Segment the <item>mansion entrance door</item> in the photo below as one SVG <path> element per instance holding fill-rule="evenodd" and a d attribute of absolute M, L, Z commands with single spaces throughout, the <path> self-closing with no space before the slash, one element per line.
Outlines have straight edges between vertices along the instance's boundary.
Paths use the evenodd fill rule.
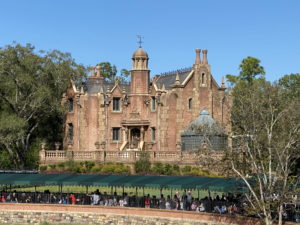
<path fill-rule="evenodd" d="M 131 146 L 129 147 L 134 148 L 138 148 L 139 142 L 140 142 L 141 132 L 139 128 L 133 128 L 131 131 L 131 136 L 130 138 L 131 142 Z"/>

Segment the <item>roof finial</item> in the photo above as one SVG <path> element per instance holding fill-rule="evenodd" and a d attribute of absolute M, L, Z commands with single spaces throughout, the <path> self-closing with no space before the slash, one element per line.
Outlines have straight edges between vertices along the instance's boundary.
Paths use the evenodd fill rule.
<path fill-rule="evenodd" d="M 225 88 L 225 81 L 223 76 L 222 79 L 221 88 Z"/>
<path fill-rule="evenodd" d="M 175 82 L 175 85 L 180 85 L 180 81 L 179 74 L 177 71 Z"/>
<path fill-rule="evenodd" d="M 137 43 L 139 44 L 139 48 L 142 48 L 142 42 L 143 44 L 142 39 L 143 37 L 140 35 L 136 35 L 136 36 L 139 40 Z"/>

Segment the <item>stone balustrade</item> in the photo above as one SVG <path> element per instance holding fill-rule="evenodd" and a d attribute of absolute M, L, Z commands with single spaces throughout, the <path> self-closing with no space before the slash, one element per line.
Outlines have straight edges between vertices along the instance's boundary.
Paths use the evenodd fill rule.
<path fill-rule="evenodd" d="M 75 161 L 92 161 L 101 163 L 102 162 L 112 162 L 129 163 L 133 163 L 140 158 L 141 151 L 74 151 L 52 150 L 40 150 L 40 164 L 47 164 L 65 161 L 71 159 Z M 186 152 L 176 151 L 172 152 L 168 151 L 147 151 L 149 158 L 150 162 L 154 162 L 175 163 L 195 165 L 199 160 L 202 156 L 198 153 L 192 152 Z M 223 152 L 214 152 L 209 156 L 217 159 L 221 159 Z"/>

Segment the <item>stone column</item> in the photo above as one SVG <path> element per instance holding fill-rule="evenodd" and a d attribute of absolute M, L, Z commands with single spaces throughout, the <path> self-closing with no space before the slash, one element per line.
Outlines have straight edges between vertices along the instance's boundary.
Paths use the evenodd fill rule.
<path fill-rule="evenodd" d="M 144 141 L 144 133 L 145 131 L 143 125 L 141 128 L 141 141 Z"/>
<path fill-rule="evenodd" d="M 128 138 L 129 148 L 131 148 L 131 128 L 129 128 L 128 131 Z"/>

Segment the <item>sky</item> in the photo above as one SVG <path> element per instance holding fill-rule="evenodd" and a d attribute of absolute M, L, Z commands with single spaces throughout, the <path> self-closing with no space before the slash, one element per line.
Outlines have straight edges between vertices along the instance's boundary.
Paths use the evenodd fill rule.
<path fill-rule="evenodd" d="M 50 0 L 0 0 L 0 48 L 15 42 L 22 44 L 31 43 L 38 50 L 58 50 L 71 53 L 76 62 L 88 66 L 107 61 L 117 66 L 118 71 L 124 68 L 131 69 L 131 58 L 133 53 L 138 47 L 136 34 L 143 35 L 143 48 L 148 54 L 150 59 L 149 66 L 152 76 L 162 73 L 192 66 L 195 60 L 195 48 L 208 49 L 208 61 L 211 66 L 211 71 L 217 82 L 221 83 L 221 78 L 227 74 L 239 74 L 238 67 L 242 60 L 248 56 L 256 57 L 261 60 L 261 65 L 265 68 L 267 80 L 274 81 L 286 74 L 295 73 L 300 73 L 300 14 L 300 0 L 205 0 L 143 0 Z"/>

